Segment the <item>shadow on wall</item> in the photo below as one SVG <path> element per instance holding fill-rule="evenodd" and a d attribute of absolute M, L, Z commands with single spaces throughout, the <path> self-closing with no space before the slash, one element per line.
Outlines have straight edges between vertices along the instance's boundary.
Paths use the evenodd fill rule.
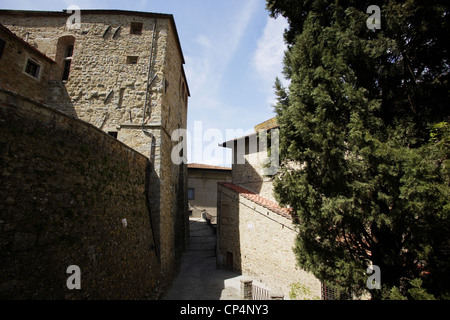
<path fill-rule="evenodd" d="M 70 116 L 75 118 L 79 118 L 75 109 L 74 104 L 69 94 L 63 81 L 57 80 L 50 80 L 48 84 L 46 103 L 46 105 L 64 113 Z"/>
<path fill-rule="evenodd" d="M 234 272 L 224 269 L 218 269 L 216 265 L 215 252 L 216 237 L 213 229 L 205 220 L 196 218 L 189 221 L 191 238 L 187 250 L 183 256 L 183 261 L 180 272 L 163 299 L 166 300 L 219 300 L 222 298 L 234 299 L 239 298 L 239 289 L 240 283 L 238 274 Z M 230 288 L 234 286 L 234 290 Z"/>
<path fill-rule="evenodd" d="M 260 155 L 259 148 L 259 144 L 253 138 L 245 137 L 246 138 L 234 142 L 233 151 L 232 179 L 233 183 L 244 187 L 254 192 L 259 194 L 263 185 L 263 181 L 260 174 L 257 170 L 260 166 L 258 163 L 258 156 Z M 244 149 L 244 152 L 240 151 Z"/>
<path fill-rule="evenodd" d="M 148 159 L 90 124 L 68 117 L 62 113 L 0 88 L 0 136 L 0 158 L 2 181 L 0 185 L 0 299 L 158 299 L 162 294 L 162 277 L 155 249 L 155 238 L 148 209 L 148 175 L 153 176 Z M 70 275 L 66 270 L 74 264 L 81 269 L 81 290 L 70 290 L 65 284 Z"/>
<path fill-rule="evenodd" d="M 56 65 L 54 67 L 51 72 L 51 79 L 48 83 L 46 102 L 47 105 L 65 113 L 70 116 L 78 118 L 77 114 L 74 107 L 73 99 L 76 101 L 81 98 L 82 93 L 80 91 L 77 97 L 71 97 L 67 91 L 65 83 L 69 80 L 72 64 L 72 60 L 74 55 L 75 37 L 70 35 L 59 37 L 57 44 L 55 58 Z"/>
<path fill-rule="evenodd" d="M 235 193 L 231 190 L 219 183 L 217 191 L 217 258 L 217 266 L 232 271 L 240 273 L 242 269 L 241 264 L 241 256 L 239 220 L 239 194 Z"/>

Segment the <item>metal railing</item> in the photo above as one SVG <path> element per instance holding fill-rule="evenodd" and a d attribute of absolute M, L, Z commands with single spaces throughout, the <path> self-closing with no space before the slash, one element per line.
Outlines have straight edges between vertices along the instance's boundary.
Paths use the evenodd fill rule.
<path fill-rule="evenodd" d="M 271 298 L 269 290 L 253 285 L 252 286 L 252 300 L 270 300 Z"/>

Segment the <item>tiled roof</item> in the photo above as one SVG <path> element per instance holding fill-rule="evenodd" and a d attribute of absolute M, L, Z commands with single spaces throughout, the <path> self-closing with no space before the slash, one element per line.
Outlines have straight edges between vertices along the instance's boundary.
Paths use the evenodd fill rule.
<path fill-rule="evenodd" d="M 291 209 L 280 207 L 278 203 L 261 196 L 247 189 L 232 183 L 224 182 L 219 182 L 219 184 L 224 186 L 240 194 L 245 198 L 278 214 L 293 221 L 292 213 L 294 211 Z"/>
<path fill-rule="evenodd" d="M 192 163 L 187 165 L 188 169 L 204 169 L 217 170 L 221 170 L 230 171 L 233 169 L 228 167 L 215 166 L 204 164 Z"/>

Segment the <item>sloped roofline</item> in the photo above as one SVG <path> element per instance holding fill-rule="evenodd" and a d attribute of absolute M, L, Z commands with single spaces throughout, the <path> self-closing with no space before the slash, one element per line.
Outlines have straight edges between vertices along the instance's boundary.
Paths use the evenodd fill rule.
<path fill-rule="evenodd" d="M 196 163 L 190 163 L 186 165 L 188 169 L 202 169 L 213 170 L 230 171 L 233 169 L 229 167 L 217 166 L 204 164 Z"/>
<path fill-rule="evenodd" d="M 293 215 L 295 214 L 293 210 L 289 208 L 282 207 L 276 202 L 253 192 L 245 188 L 235 184 L 228 182 L 218 182 L 218 185 L 221 185 L 241 195 L 245 198 L 271 211 L 276 213 L 281 216 L 290 220 L 293 221 L 294 219 Z"/>
<path fill-rule="evenodd" d="M 23 45 L 28 49 L 32 51 L 40 56 L 45 59 L 54 64 L 56 63 L 55 61 L 25 41 L 21 38 L 19 37 L 6 27 L 4 25 L 0 24 L 0 30 L 4 31 L 6 33 L 14 39 Z"/>

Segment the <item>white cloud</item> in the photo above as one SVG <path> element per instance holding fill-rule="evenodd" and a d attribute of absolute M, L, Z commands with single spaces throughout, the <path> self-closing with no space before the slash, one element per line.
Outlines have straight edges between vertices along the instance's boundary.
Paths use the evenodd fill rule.
<path fill-rule="evenodd" d="M 286 50 L 286 44 L 284 43 L 283 34 L 288 25 L 286 20 L 281 17 L 276 18 L 278 19 L 268 18 L 265 28 L 262 35 L 257 42 L 257 47 L 254 53 L 252 64 L 262 84 L 262 89 L 271 94 L 268 94 L 266 99 L 269 104 L 275 104 L 275 97 L 273 87 L 274 82 L 277 75 L 281 80 L 285 80 L 282 75 L 284 51 Z"/>
<path fill-rule="evenodd" d="M 243 3 L 233 15 L 224 17 L 223 21 L 213 25 L 210 30 L 203 30 L 202 34 L 197 35 L 194 42 L 202 47 L 202 50 L 196 50 L 201 55 L 193 56 L 186 55 L 186 72 L 188 77 L 193 99 L 197 96 L 200 96 L 204 102 L 208 102 L 209 105 L 202 104 L 201 107 L 206 108 L 221 104 L 210 103 L 217 99 L 220 89 L 222 80 L 231 60 L 235 54 L 241 43 L 243 37 L 252 18 L 258 7 L 258 0 L 251 0 Z"/>
<path fill-rule="evenodd" d="M 201 45 L 206 49 L 210 49 L 212 46 L 211 42 L 206 35 L 200 35 L 196 38 L 195 42 L 196 42 Z"/>

